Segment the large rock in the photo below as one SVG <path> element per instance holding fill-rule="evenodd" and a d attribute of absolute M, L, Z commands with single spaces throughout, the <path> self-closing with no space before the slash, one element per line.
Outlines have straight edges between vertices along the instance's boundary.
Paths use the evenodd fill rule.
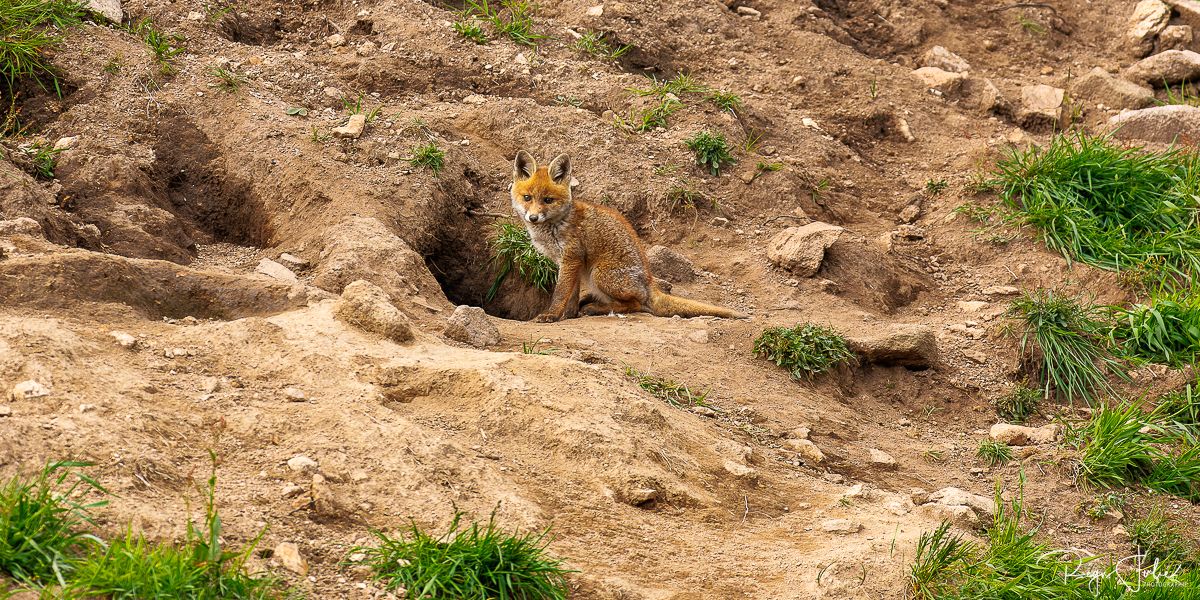
<path fill-rule="evenodd" d="M 1200 28 L 1200 1 L 1194 0 L 1166 0 L 1167 4 L 1171 5 L 1178 14 L 1180 21 L 1194 29 Z"/>
<path fill-rule="evenodd" d="M 912 75 L 922 83 L 926 88 L 934 90 L 947 97 L 957 95 L 960 91 L 966 78 L 963 74 L 949 71 L 936 67 L 922 67 L 912 71 Z"/>
<path fill-rule="evenodd" d="M 1155 103 L 1155 97 L 1152 90 L 1124 79 L 1116 78 L 1099 66 L 1073 81 L 1071 89 L 1072 97 L 1087 100 L 1094 104 L 1102 104 L 1109 108 L 1126 109 L 1144 108 Z"/>
<path fill-rule="evenodd" d="M 482 308 L 463 305 L 459 305 L 448 320 L 444 333 L 449 338 L 480 348 L 497 344 L 502 340 L 497 328 Z"/>
<path fill-rule="evenodd" d="M 1135 57 L 1144 57 L 1153 49 L 1155 39 L 1158 35 L 1167 25 L 1171 15 L 1171 7 L 1159 0 L 1142 0 L 1135 7 L 1129 21 L 1129 27 L 1126 36 Z"/>
<path fill-rule="evenodd" d="M 656 279 L 662 279 L 673 283 L 694 282 L 695 276 L 693 263 L 683 255 L 669 248 L 659 245 L 650 248 L 647 254 L 651 272 Z"/>
<path fill-rule="evenodd" d="M 933 46 L 922 56 L 922 66 L 937 68 L 950 73 L 965 73 L 970 70 L 970 66 L 968 62 L 956 54 L 941 46 Z"/>
<path fill-rule="evenodd" d="M 1054 442 L 1058 435 L 1058 426 L 1051 424 L 1036 428 L 1004 423 L 997 423 L 991 427 L 989 434 L 994 441 L 1016 446 L 1049 444 Z"/>
<path fill-rule="evenodd" d="M 427 268 L 423 257 L 381 222 L 374 218 L 356 216 L 347 218 L 331 229 L 326 244 L 320 253 L 320 260 L 314 272 L 313 284 L 338 294 L 349 283 L 356 280 L 368 280 L 378 285 L 397 301 L 413 293 L 431 299 L 434 305 L 447 305 L 438 283 Z"/>
<path fill-rule="evenodd" d="M 346 286 L 334 312 L 336 318 L 366 331 L 384 336 L 398 342 L 406 342 L 413 339 L 413 331 L 406 315 L 392 304 L 386 292 L 374 284 L 364 280 L 357 280 Z"/>
<path fill-rule="evenodd" d="M 866 360 L 878 364 L 903 366 L 913 368 L 927 368 L 933 366 L 937 359 L 937 345 L 935 331 L 930 326 L 915 324 L 901 324 L 883 328 L 876 328 L 865 334 L 847 337 L 848 346 Z"/>
<path fill-rule="evenodd" d="M 811 277 L 817 273 L 824 258 L 825 250 L 835 243 L 845 228 L 821 222 L 814 222 L 803 226 L 788 228 L 776 235 L 769 243 L 767 249 L 767 257 L 773 263 L 802 277 Z"/>
<path fill-rule="evenodd" d="M 123 19 L 123 12 L 120 0 L 86 0 L 85 3 L 88 9 L 102 16 L 109 21 L 116 24 L 120 24 Z"/>
<path fill-rule="evenodd" d="M 1109 129 L 1113 131 L 1113 137 L 1125 140 L 1137 140 L 1169 144 L 1178 141 L 1192 143 L 1200 142 L 1200 107 L 1184 105 L 1165 105 L 1133 111 L 1125 111 L 1111 118 L 1108 123 Z"/>
<path fill-rule="evenodd" d="M 1016 117 L 1019 124 L 1026 129 L 1035 130 L 1053 130 L 1059 128 L 1063 123 L 1065 90 L 1051 86 L 1040 84 L 1039 85 L 1025 86 L 1021 87 L 1021 102 Z"/>
<path fill-rule="evenodd" d="M 297 283 L 298 279 L 294 272 L 283 265 L 268 258 L 261 259 L 256 268 L 257 272 L 287 283 Z"/>
<path fill-rule="evenodd" d="M 0 236 L 23 235 L 34 237 L 44 237 L 44 232 L 42 226 L 34 219 L 27 217 L 19 217 L 9 220 L 0 220 Z"/>
<path fill-rule="evenodd" d="M 990 498 L 976 494 L 970 493 L 955 487 L 947 487 L 930 494 L 928 498 L 930 502 L 946 506 L 966 506 L 983 515 L 990 516 L 995 513 L 995 501 Z"/>
<path fill-rule="evenodd" d="M 1189 50 L 1168 50 L 1141 60 L 1127 68 L 1123 74 L 1125 78 L 1136 83 L 1147 84 L 1154 86 L 1175 84 L 1180 82 L 1196 80 L 1200 75 L 1200 54 Z"/>
<path fill-rule="evenodd" d="M 1194 28 L 1190 25 L 1170 25 L 1163 30 L 1158 36 L 1157 46 L 1159 51 L 1172 50 L 1184 50 L 1189 48 L 1193 42 L 1194 38 Z"/>
<path fill-rule="evenodd" d="M 9 396 L 12 401 L 28 400 L 48 396 L 49 390 L 36 380 L 27 380 L 18 383 L 11 389 Z"/>

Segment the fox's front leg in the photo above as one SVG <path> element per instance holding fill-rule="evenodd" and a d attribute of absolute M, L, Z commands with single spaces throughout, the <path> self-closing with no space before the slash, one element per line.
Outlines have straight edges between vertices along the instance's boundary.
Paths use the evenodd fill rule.
<path fill-rule="evenodd" d="M 532 319 L 536 322 L 555 322 L 560 320 L 577 316 L 579 305 L 580 277 L 583 266 L 582 257 L 564 252 L 561 262 L 556 286 L 553 293 L 550 307 L 544 312 Z"/>

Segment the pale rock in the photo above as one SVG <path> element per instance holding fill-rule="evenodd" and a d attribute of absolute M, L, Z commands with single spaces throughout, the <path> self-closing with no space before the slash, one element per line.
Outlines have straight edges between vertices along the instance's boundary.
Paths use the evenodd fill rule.
<path fill-rule="evenodd" d="M 1123 74 L 1125 78 L 1136 83 L 1154 86 L 1174 84 L 1185 81 L 1193 81 L 1200 77 L 1200 54 L 1189 50 L 1169 50 L 1147 57 L 1127 68 Z"/>
<path fill-rule="evenodd" d="M 808 439 L 786 439 L 783 444 L 786 448 L 796 453 L 803 460 L 809 464 L 816 464 L 825 461 L 825 456 L 818 446 Z"/>
<path fill-rule="evenodd" d="M 993 440 L 1014 446 L 1022 446 L 1032 444 L 1049 444 L 1054 442 L 1058 435 L 1058 425 L 1050 424 L 1036 428 L 1005 423 L 997 423 L 990 428 L 989 435 Z"/>
<path fill-rule="evenodd" d="M 687 334 L 687 338 L 694 343 L 705 344 L 709 342 L 709 332 L 705 329 L 691 331 Z"/>
<path fill-rule="evenodd" d="M 299 575 L 303 576 L 308 575 L 309 567 L 307 560 L 301 555 L 298 547 L 295 543 L 289 542 L 281 542 L 273 550 L 272 557 L 279 562 L 281 566 Z"/>
<path fill-rule="evenodd" d="M 889 454 L 881 450 L 870 448 L 869 455 L 870 464 L 877 469 L 888 470 L 895 470 L 898 466 L 895 458 Z"/>
<path fill-rule="evenodd" d="M 0 405 L 0 417 L 7 417 L 12 415 L 12 408 L 7 405 Z"/>
<path fill-rule="evenodd" d="M 1086 100 L 1093 104 L 1102 104 L 1108 107 L 1120 109 L 1129 108 L 1142 108 L 1154 104 L 1155 98 L 1151 89 L 1126 80 L 1115 77 L 1102 68 L 1097 67 L 1074 80 L 1071 87 L 1072 97 Z"/>
<path fill-rule="evenodd" d="M 751 7 L 742 5 L 744 6 L 738 6 L 736 10 L 737 14 L 743 17 L 747 17 L 756 19 L 761 17 L 761 12 Z"/>
<path fill-rule="evenodd" d="M 283 390 L 284 397 L 290 402 L 303 402 L 307 400 L 306 394 L 298 388 L 294 387 L 288 387 Z"/>
<path fill-rule="evenodd" d="M 970 70 L 970 66 L 968 62 L 956 54 L 941 46 L 933 46 L 922 56 L 922 66 L 937 68 L 950 73 L 965 73 Z"/>
<path fill-rule="evenodd" d="M 383 336 L 396 342 L 407 342 L 413 339 L 414 333 L 407 316 L 392 304 L 387 294 L 382 288 L 366 280 L 355 280 L 345 287 L 334 311 L 335 318 L 365 331 Z"/>
<path fill-rule="evenodd" d="M 752 480 L 756 478 L 758 473 L 755 469 L 733 460 L 725 460 L 723 464 L 725 471 L 736 477 L 744 479 Z"/>
<path fill-rule="evenodd" d="M 267 258 L 263 258 L 259 262 L 256 268 L 257 272 L 277 280 L 287 283 L 297 283 L 298 279 L 296 275 L 286 267 L 279 263 Z"/>
<path fill-rule="evenodd" d="M 978 514 L 971 507 L 963 505 L 945 505 L 934 502 L 920 505 L 916 508 L 919 514 L 932 521 L 947 521 L 963 529 L 974 530 L 982 523 Z"/>
<path fill-rule="evenodd" d="M 592 17 L 598 17 L 603 16 L 604 12 L 604 6 L 602 5 L 590 6 L 586 11 L 586 15 Z"/>
<path fill-rule="evenodd" d="M 51 393 L 45 386 L 35 380 L 27 380 L 17 383 L 12 389 L 9 395 L 12 401 L 28 400 L 47 396 Z"/>
<path fill-rule="evenodd" d="M 988 357 L 986 353 L 976 350 L 964 350 L 963 353 L 965 357 L 978 364 L 986 364 Z"/>
<path fill-rule="evenodd" d="M 1133 111 L 1125 111 L 1111 118 L 1108 122 L 1108 127 L 1114 138 L 1124 140 L 1136 140 L 1166 144 L 1171 144 L 1181 140 L 1192 141 L 1199 139 L 1200 133 L 1200 107 L 1185 105 L 1164 105 Z"/>
<path fill-rule="evenodd" d="M 862 529 L 862 525 L 851 521 L 847 519 L 829 519 L 822 522 L 820 527 L 823 532 L 843 535 L 847 535 L 855 533 Z"/>
<path fill-rule="evenodd" d="M 122 348 L 129 349 L 134 349 L 138 344 L 137 338 L 127 332 L 121 331 L 111 331 L 110 335 Z"/>
<path fill-rule="evenodd" d="M 484 96 L 476 94 L 472 94 L 463 98 L 462 102 L 466 104 L 480 105 L 486 102 L 486 98 Z"/>
<path fill-rule="evenodd" d="M 279 255 L 279 261 L 290 269 L 298 269 L 302 270 L 308 267 L 310 263 L 306 260 L 285 252 Z"/>
<path fill-rule="evenodd" d="M 920 206 L 916 204 L 911 204 L 904 208 L 899 215 L 900 222 L 906 224 L 911 223 L 919 217 L 921 210 Z"/>
<path fill-rule="evenodd" d="M 928 368 L 936 363 L 938 355 L 937 343 L 935 331 L 929 326 L 918 324 L 893 324 L 889 326 L 873 328 L 866 333 L 847 336 L 846 340 L 849 348 L 868 361 L 877 364 L 902 366 L 914 368 Z"/>
<path fill-rule="evenodd" d="M 926 88 L 938 91 L 944 96 L 954 96 L 962 89 L 966 76 L 960 73 L 951 72 L 937 67 L 922 67 L 912 71 L 912 75 Z"/>
<path fill-rule="evenodd" d="M 352 139 L 356 139 L 360 137 L 365 129 L 366 121 L 366 116 L 361 113 L 357 113 L 350 116 L 345 125 L 332 129 L 331 133 L 336 137 Z"/>
<path fill-rule="evenodd" d="M 1194 38 L 1194 28 L 1190 25 L 1170 25 L 1163 30 L 1158 36 L 1157 44 L 1160 51 L 1171 50 L 1184 50 L 1192 45 Z"/>
<path fill-rule="evenodd" d="M 29 217 L 16 217 L 18 218 L 7 220 L 0 220 L 0 236 L 23 235 L 34 237 L 44 237 L 44 230 L 39 222 Z"/>
<path fill-rule="evenodd" d="M 1061 126 L 1064 120 L 1064 108 L 1065 90 L 1044 84 L 1025 86 L 1021 87 L 1021 102 L 1016 115 L 1017 122 L 1024 128 L 1034 130 L 1053 130 Z"/>
<path fill-rule="evenodd" d="M 1122 525 L 1118 524 L 1111 529 L 1111 533 L 1115 536 L 1122 540 L 1128 540 L 1130 536 L 1126 528 Z"/>
<path fill-rule="evenodd" d="M 80 137 L 76 136 L 62 137 L 54 143 L 53 149 L 60 152 L 68 150 L 76 146 Z"/>
<path fill-rule="evenodd" d="M 341 46 L 346 43 L 346 38 L 341 34 L 337 34 L 335 33 L 325 38 L 324 43 L 331 48 L 336 48 Z"/>
<path fill-rule="evenodd" d="M 89 10 L 99 14 L 112 23 L 119 25 L 122 23 L 124 16 L 120 0 L 85 0 L 85 4 Z"/>
<path fill-rule="evenodd" d="M 501 336 L 496 326 L 482 308 L 462 305 L 456 307 L 449 319 L 443 333 L 449 338 L 480 348 L 498 344 L 501 340 Z"/>
<path fill-rule="evenodd" d="M 1139 58 L 1145 56 L 1153 49 L 1156 36 L 1166 27 L 1171 15 L 1171 8 L 1160 0 L 1141 0 L 1135 7 L 1129 21 L 1129 28 L 1126 34 L 1127 39 L 1131 46 L 1133 55 Z"/>
<path fill-rule="evenodd" d="M 646 252 L 651 272 L 656 279 L 662 279 L 675 283 L 691 282 L 695 280 L 694 265 L 687 257 L 669 248 L 659 245 L 654 245 Z"/>
<path fill-rule="evenodd" d="M 929 494 L 928 501 L 946 506 L 966 506 L 984 515 L 990 516 L 995 513 L 995 503 L 993 499 L 965 491 L 955 487 L 948 487 Z"/>
<path fill-rule="evenodd" d="M 379 48 L 373 41 L 365 41 L 355 49 L 356 54 L 360 56 L 369 56 L 375 54 Z"/>
<path fill-rule="evenodd" d="M 304 455 L 297 455 L 287 461 L 287 465 L 292 471 L 303 472 L 315 472 L 318 466 L 318 462 Z"/>
<path fill-rule="evenodd" d="M 1009 295 L 1017 295 L 1020 291 L 1017 287 L 1011 286 L 990 286 L 982 290 L 982 294 L 990 296 Z"/>
<path fill-rule="evenodd" d="M 956 306 L 961 310 L 968 313 L 977 313 L 988 307 L 990 303 L 983 301 L 956 301 Z"/>
<path fill-rule="evenodd" d="M 803 226 L 788 228 L 776 235 L 768 244 L 767 257 L 773 263 L 802 277 L 810 277 L 816 274 L 820 267 L 827 249 L 834 244 L 843 232 L 845 228 L 821 222 L 814 222 Z"/>

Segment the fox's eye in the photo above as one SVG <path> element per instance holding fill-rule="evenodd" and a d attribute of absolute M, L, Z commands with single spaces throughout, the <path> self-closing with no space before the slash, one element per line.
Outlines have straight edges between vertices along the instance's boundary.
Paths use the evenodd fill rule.
<path fill-rule="evenodd" d="M 543 203 L 548 204 L 553 203 L 556 199 L 552 197 L 545 197 L 547 198 L 543 198 Z"/>
<path fill-rule="evenodd" d="M 524 201 L 526 201 L 527 202 L 532 200 L 532 196 L 530 195 L 524 195 L 523 197 Z"/>

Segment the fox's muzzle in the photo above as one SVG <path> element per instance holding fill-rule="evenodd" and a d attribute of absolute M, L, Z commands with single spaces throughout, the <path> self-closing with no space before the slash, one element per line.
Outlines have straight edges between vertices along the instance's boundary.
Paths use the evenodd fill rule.
<path fill-rule="evenodd" d="M 528 213 L 524 216 L 529 223 L 538 223 L 543 217 L 537 214 Z"/>

